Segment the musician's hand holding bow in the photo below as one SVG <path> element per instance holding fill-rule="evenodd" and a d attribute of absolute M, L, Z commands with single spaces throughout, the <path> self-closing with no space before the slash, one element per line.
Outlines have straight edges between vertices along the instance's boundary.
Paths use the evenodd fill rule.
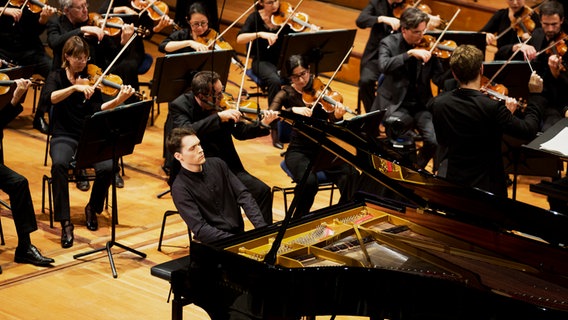
<path fill-rule="evenodd" d="M 424 61 L 422 62 L 427 63 L 431 57 L 431 52 L 427 50 L 423 49 L 412 49 L 407 52 L 409 56 L 414 57 L 419 60 Z"/>
<path fill-rule="evenodd" d="M 17 86 L 14 92 L 11 100 L 11 104 L 14 106 L 18 104 L 23 96 L 27 91 L 32 82 L 30 80 L 26 79 L 16 79 L 15 82 Z"/>
<path fill-rule="evenodd" d="M 271 46 L 278 40 L 278 36 L 276 33 L 266 32 L 257 32 L 256 35 L 257 38 L 262 38 L 267 40 L 270 46 Z"/>
<path fill-rule="evenodd" d="M 217 116 L 220 118 L 221 122 L 225 122 L 234 121 L 235 123 L 239 121 L 242 115 L 242 114 L 239 110 L 233 109 L 228 109 L 217 113 Z"/>
<path fill-rule="evenodd" d="M 85 95 L 85 99 L 90 99 L 90 98 L 93 94 L 95 90 L 95 88 L 94 87 L 90 85 L 90 81 L 87 79 L 81 78 L 77 78 L 75 82 L 76 83 L 72 85 L 72 89 L 77 92 L 81 92 Z"/>
<path fill-rule="evenodd" d="M 489 45 L 496 45 L 497 43 L 497 38 L 495 34 L 488 32 L 484 34 L 486 34 L 486 44 Z"/>
<path fill-rule="evenodd" d="M 400 27 L 400 21 L 398 18 L 385 16 L 379 16 L 377 19 L 378 23 L 381 23 L 389 25 L 392 29 L 394 31 L 398 30 Z"/>
<path fill-rule="evenodd" d="M 513 52 L 517 51 L 520 46 L 520 50 L 524 55 L 526 60 L 531 61 L 536 57 L 537 52 L 535 48 L 531 45 L 529 45 L 522 43 L 516 43 L 512 48 Z"/>
<path fill-rule="evenodd" d="M 93 26 L 82 26 L 80 29 L 84 36 L 87 37 L 91 36 L 95 37 L 100 41 L 102 40 L 105 34 L 104 35 L 104 30 L 99 27 Z"/>
<path fill-rule="evenodd" d="M 4 12 L 4 15 L 10 16 L 15 20 L 13 21 L 17 22 L 21 19 L 22 15 L 22 10 L 18 8 L 6 8 Z"/>
<path fill-rule="evenodd" d="M 135 29 L 133 24 L 125 24 L 122 26 L 121 37 L 121 45 L 125 45 L 133 34 L 134 34 Z"/>
<path fill-rule="evenodd" d="M 429 15 L 430 19 L 427 25 L 427 30 L 434 30 L 438 27 L 439 27 L 442 21 L 439 15 Z"/>
<path fill-rule="evenodd" d="M 308 107 L 293 107 L 292 110 L 294 113 L 308 117 L 311 117 L 312 113 L 312 109 Z"/>
<path fill-rule="evenodd" d="M 187 40 L 187 46 L 188 46 L 194 49 L 195 51 L 200 52 L 204 52 L 209 50 L 209 49 L 206 45 L 196 41 L 192 40 Z"/>
<path fill-rule="evenodd" d="M 537 71 L 533 71 L 530 77 L 528 85 L 529 89 L 529 92 L 534 93 L 541 93 L 543 89 L 543 79 L 535 72 Z"/>
<path fill-rule="evenodd" d="M 334 113 L 334 117 L 339 120 L 340 119 L 342 119 L 346 112 L 347 112 L 345 107 L 342 103 L 338 102 L 337 101 L 335 106 Z"/>
<path fill-rule="evenodd" d="M 264 110 L 263 113 L 263 117 L 261 121 L 262 124 L 266 126 L 269 126 L 271 122 L 277 119 L 278 117 L 278 112 L 271 110 Z"/>
<path fill-rule="evenodd" d="M 57 11 L 57 9 L 53 7 L 48 5 L 44 5 L 39 15 L 39 20 L 38 20 L 40 24 L 45 25 L 50 17 L 54 15 Z"/>

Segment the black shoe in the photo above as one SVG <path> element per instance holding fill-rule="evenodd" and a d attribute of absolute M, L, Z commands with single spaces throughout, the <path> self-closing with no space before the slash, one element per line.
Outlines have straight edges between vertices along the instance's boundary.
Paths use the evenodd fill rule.
<path fill-rule="evenodd" d="M 18 263 L 27 263 L 32 264 L 38 266 L 48 266 L 52 263 L 54 263 L 54 259 L 43 256 L 39 251 L 34 245 L 30 244 L 28 248 L 20 250 L 20 248 L 17 248 L 15 254 L 14 261 Z"/>
<path fill-rule="evenodd" d="M 33 128 L 39 131 L 44 134 L 48 134 L 49 130 L 49 127 L 45 120 L 42 116 L 35 116 L 33 122 Z"/>
<path fill-rule="evenodd" d="M 96 213 L 91 208 L 90 204 L 88 204 L 85 208 L 86 223 L 87 229 L 91 230 L 92 231 L 96 231 L 98 228 L 98 222 Z"/>
<path fill-rule="evenodd" d="M 124 186 L 124 181 L 120 173 L 116 173 L 115 176 L 115 184 L 117 188 L 123 188 Z"/>
<path fill-rule="evenodd" d="M 283 144 L 281 142 L 277 141 L 275 141 L 274 143 L 273 141 L 273 146 L 278 149 L 283 149 Z"/>
<path fill-rule="evenodd" d="M 82 181 L 77 181 L 76 184 L 77 189 L 81 190 L 82 191 L 88 191 L 90 189 L 90 185 L 89 181 L 85 180 L 80 180 Z"/>
<path fill-rule="evenodd" d="M 69 248 L 73 246 L 74 235 L 73 234 L 74 225 L 70 223 L 63 227 L 62 226 L 61 237 L 61 244 L 62 248 Z"/>

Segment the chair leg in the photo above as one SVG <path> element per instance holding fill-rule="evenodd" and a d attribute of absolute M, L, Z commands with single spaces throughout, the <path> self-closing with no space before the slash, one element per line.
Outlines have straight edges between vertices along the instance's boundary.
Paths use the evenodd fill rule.
<path fill-rule="evenodd" d="M 169 216 L 180 213 L 177 211 L 171 210 L 167 210 L 164 214 L 160 233 L 158 247 L 158 251 L 161 251 L 161 247 L 163 239 L 163 233 L 164 235 L 166 221 L 168 216 Z M 190 234 L 190 241 L 191 239 L 191 232 Z M 189 228 L 188 231 L 189 233 Z"/>
<path fill-rule="evenodd" d="M 47 134 L 46 141 L 45 153 L 44 158 L 44 166 L 47 166 L 47 160 L 49 152 L 50 140 L 50 134 Z"/>
<path fill-rule="evenodd" d="M 0 243 L 1 245 L 5 245 L 5 241 L 3 231 L 1 220 L 0 218 Z"/>

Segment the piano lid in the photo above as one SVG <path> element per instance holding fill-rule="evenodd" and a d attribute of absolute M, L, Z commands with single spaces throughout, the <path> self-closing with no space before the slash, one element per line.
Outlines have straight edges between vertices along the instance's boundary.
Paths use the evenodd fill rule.
<path fill-rule="evenodd" d="M 564 247 L 568 242 L 568 219 L 566 215 L 546 210 L 507 198 L 499 197 L 479 189 L 458 185 L 424 171 L 414 169 L 393 151 L 388 149 L 378 138 L 378 127 L 384 115 L 384 111 L 376 111 L 335 123 L 307 117 L 290 112 L 282 111 L 280 115 L 293 125 L 297 130 L 329 151 L 355 167 L 378 185 L 375 195 L 395 199 L 407 205 L 415 207 L 426 214 L 439 215 L 504 233 L 517 235 L 543 241 L 555 246 Z"/>

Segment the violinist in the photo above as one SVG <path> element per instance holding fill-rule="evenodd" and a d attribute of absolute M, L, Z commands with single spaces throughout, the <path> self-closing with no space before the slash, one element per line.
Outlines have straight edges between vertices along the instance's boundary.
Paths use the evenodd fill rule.
<path fill-rule="evenodd" d="M 523 42 L 529 38 L 536 27 L 540 26 L 538 15 L 533 9 L 525 5 L 525 0 L 507 0 L 508 8 L 501 9 L 497 11 L 480 31 L 486 34 L 486 41 L 488 45 L 496 45 L 498 49 L 495 55 L 495 60 L 507 60 L 516 49 L 513 49 L 513 45 Z M 519 55 L 515 58 L 523 61 L 523 56 Z"/>
<path fill-rule="evenodd" d="M 28 8 L 7 7 L 4 13 L 0 18 L 0 58 L 19 66 L 34 66 L 33 73 L 39 75 L 45 79 L 48 75 L 52 66 L 52 59 L 47 53 L 39 36 L 45 31 L 47 22 L 50 17 L 55 14 L 56 9 L 49 5 L 45 5 L 38 14 L 33 12 Z M 48 127 L 44 118 L 44 110 L 38 107 L 34 116 L 33 127 L 43 133 L 47 133 Z M 2 6 L 7 2 L 2 0 Z"/>
<path fill-rule="evenodd" d="M 356 26 L 362 29 L 371 28 L 370 34 L 361 59 L 359 85 L 359 94 L 366 112 L 370 111 L 376 93 L 377 81 L 380 75 L 378 68 L 379 44 L 384 37 L 399 29 L 400 23 L 399 19 L 393 16 L 393 6 L 402 4 L 403 0 L 370 0 L 366 7 L 360 13 L 356 21 Z"/>
<path fill-rule="evenodd" d="M 566 40 L 561 40 L 566 36 L 561 27 L 564 20 L 564 12 L 563 7 L 559 2 L 548 0 L 541 5 L 539 15 L 540 17 L 541 27 L 535 29 L 527 50 L 528 53 L 539 52 L 533 54 L 534 59 L 532 64 L 537 72 L 543 79 L 543 89 L 541 93 L 529 95 L 529 100 L 540 105 L 543 110 L 544 114 L 541 130 L 545 131 L 564 117 L 566 117 L 566 101 L 568 101 L 568 76 L 566 72 L 566 58 L 562 56 L 562 52 L 566 52 L 566 48 L 567 44 Z"/>
<path fill-rule="evenodd" d="M 423 146 L 417 155 L 416 167 L 423 169 L 435 154 L 437 143 L 430 112 L 426 108 L 427 103 L 432 97 L 431 80 L 440 88 L 447 74 L 444 70 L 440 61 L 437 57 L 432 55 L 429 51 L 418 46 L 422 41 L 429 19 L 427 14 L 415 8 L 408 8 L 402 13 L 400 21 L 401 32 L 392 34 L 386 37 L 380 42 L 379 57 L 379 72 L 384 73 L 384 79 L 378 90 L 377 96 L 374 101 L 372 110 L 386 110 L 385 119 L 394 119 L 411 118 L 415 129 L 423 136 Z M 393 140 L 399 137 L 388 136 Z M 436 168 L 436 161 L 433 167 Z M 386 128 L 388 133 L 390 128 Z"/>
<path fill-rule="evenodd" d="M 353 167 L 338 159 L 328 159 L 330 154 L 322 151 L 318 145 L 294 129 L 290 138 L 290 143 L 285 154 L 285 162 L 295 181 L 300 181 L 308 164 L 312 160 L 318 159 L 300 195 L 299 184 L 295 188 L 294 193 L 298 200 L 296 212 L 299 216 L 309 213 L 318 190 L 318 182 L 315 172 L 323 170 L 328 178 L 338 186 L 341 194 L 340 202 L 348 201 L 355 192 L 355 185 L 358 178 L 358 173 Z M 286 62 L 285 66 L 291 85 L 284 85 L 275 97 L 270 106 L 270 110 L 279 111 L 283 109 L 292 112 L 308 117 L 313 117 L 327 121 L 334 122 L 342 120 L 347 109 L 339 102 L 332 113 L 324 110 L 320 104 L 313 107 L 306 105 L 303 96 L 312 89 L 314 78 L 310 73 L 309 65 L 301 55 L 292 55 Z"/>
<path fill-rule="evenodd" d="M 233 141 L 233 137 L 239 140 L 246 140 L 268 135 L 269 133 L 268 125 L 277 118 L 277 113 L 273 111 L 265 111 L 263 120 L 256 123 L 251 123 L 240 121 L 242 116 L 241 112 L 235 109 L 220 110 L 220 103 L 223 96 L 223 86 L 216 72 L 208 71 L 200 71 L 193 78 L 191 84 L 191 92 L 185 93 L 181 95 L 169 104 L 169 116 L 173 119 L 173 128 L 188 127 L 194 130 L 201 141 L 206 157 L 218 157 L 225 161 L 230 169 L 251 193 L 258 204 L 266 223 L 272 223 L 272 197 L 270 187 L 260 180 L 247 172 L 238 154 Z M 174 181 L 179 169 L 179 164 L 177 160 L 172 167 L 170 175 L 170 184 Z"/>
<path fill-rule="evenodd" d="M 39 266 L 50 266 L 54 261 L 54 259 L 43 256 L 37 248 L 32 244 L 30 234 L 38 229 L 28 181 L 25 177 L 9 168 L 4 163 L 0 163 L 0 189 L 9 194 L 11 210 L 17 234 L 18 243 L 14 255 L 14 261 L 18 263 L 27 263 Z M 21 101 L 31 84 L 31 80 L 20 79 L 15 80 L 16 86 L 10 102 L 0 108 L 0 122 L 2 126 L 0 130 L 22 111 Z M 0 132 L 0 139 L 2 139 L 2 132 Z"/>
<path fill-rule="evenodd" d="M 432 113 L 433 121 L 437 139 L 440 146 L 440 163 L 438 175 L 454 182 L 488 191 L 498 196 L 507 197 L 507 190 L 501 146 L 504 133 L 523 139 L 531 139 L 535 137 L 538 130 L 542 112 L 538 106 L 530 103 L 524 112 L 524 118 L 520 119 L 513 114 L 518 105 L 515 99 L 509 98 L 500 101 L 492 99 L 480 91 L 483 72 L 483 52 L 474 46 L 470 45 L 461 45 L 455 49 L 450 58 L 450 67 L 453 75 L 459 84 L 459 88 L 444 92 L 433 99 L 428 106 Z"/>
<path fill-rule="evenodd" d="M 190 27 L 175 31 L 162 41 L 158 47 L 159 51 L 167 54 L 172 53 L 179 53 L 199 51 L 207 51 L 211 50 L 204 42 L 199 40 L 205 37 L 214 30 L 209 28 L 209 20 L 208 15 L 201 3 L 197 2 L 190 6 L 187 15 L 187 23 Z"/>
<path fill-rule="evenodd" d="M 269 106 L 275 96 L 279 91 L 283 81 L 279 75 L 277 67 L 278 61 L 282 47 L 282 40 L 284 35 L 294 32 L 288 24 L 281 26 L 275 25 L 272 21 L 272 16 L 278 13 L 280 9 L 280 0 L 260 0 L 257 10 L 251 13 L 247 18 L 236 39 L 237 43 L 242 44 L 247 43 L 252 46 L 250 53 L 253 58 L 252 65 L 252 71 L 267 87 L 268 94 L 267 98 Z M 278 129 L 275 121 L 272 126 L 272 137 L 273 146 L 279 149 L 284 148 L 278 137 Z"/>
<path fill-rule="evenodd" d="M 53 182 L 54 205 L 55 219 L 61 222 L 61 247 L 66 248 L 72 247 L 74 238 L 73 233 L 74 226 L 71 221 L 69 197 L 68 172 L 72 158 L 77 148 L 85 120 L 89 116 L 98 111 L 112 109 L 123 103 L 134 93 L 134 89 L 128 85 L 122 85 L 119 93 L 111 100 L 104 102 L 101 92 L 89 84 L 86 72 L 90 55 L 89 46 L 83 38 L 78 36 L 72 36 L 65 43 L 62 50 L 63 64 L 61 68 L 50 73 L 41 92 L 41 101 L 46 105 L 52 106 L 52 116 L 51 120 L 53 129 L 50 144 L 50 154 L 52 161 L 51 171 Z M 96 179 L 94 183 L 89 201 L 85 208 L 85 215 L 87 228 L 94 231 L 98 229 L 97 215 L 102 212 L 105 198 L 113 176 L 112 169 L 112 160 L 109 160 L 93 164 L 96 174 Z"/>

